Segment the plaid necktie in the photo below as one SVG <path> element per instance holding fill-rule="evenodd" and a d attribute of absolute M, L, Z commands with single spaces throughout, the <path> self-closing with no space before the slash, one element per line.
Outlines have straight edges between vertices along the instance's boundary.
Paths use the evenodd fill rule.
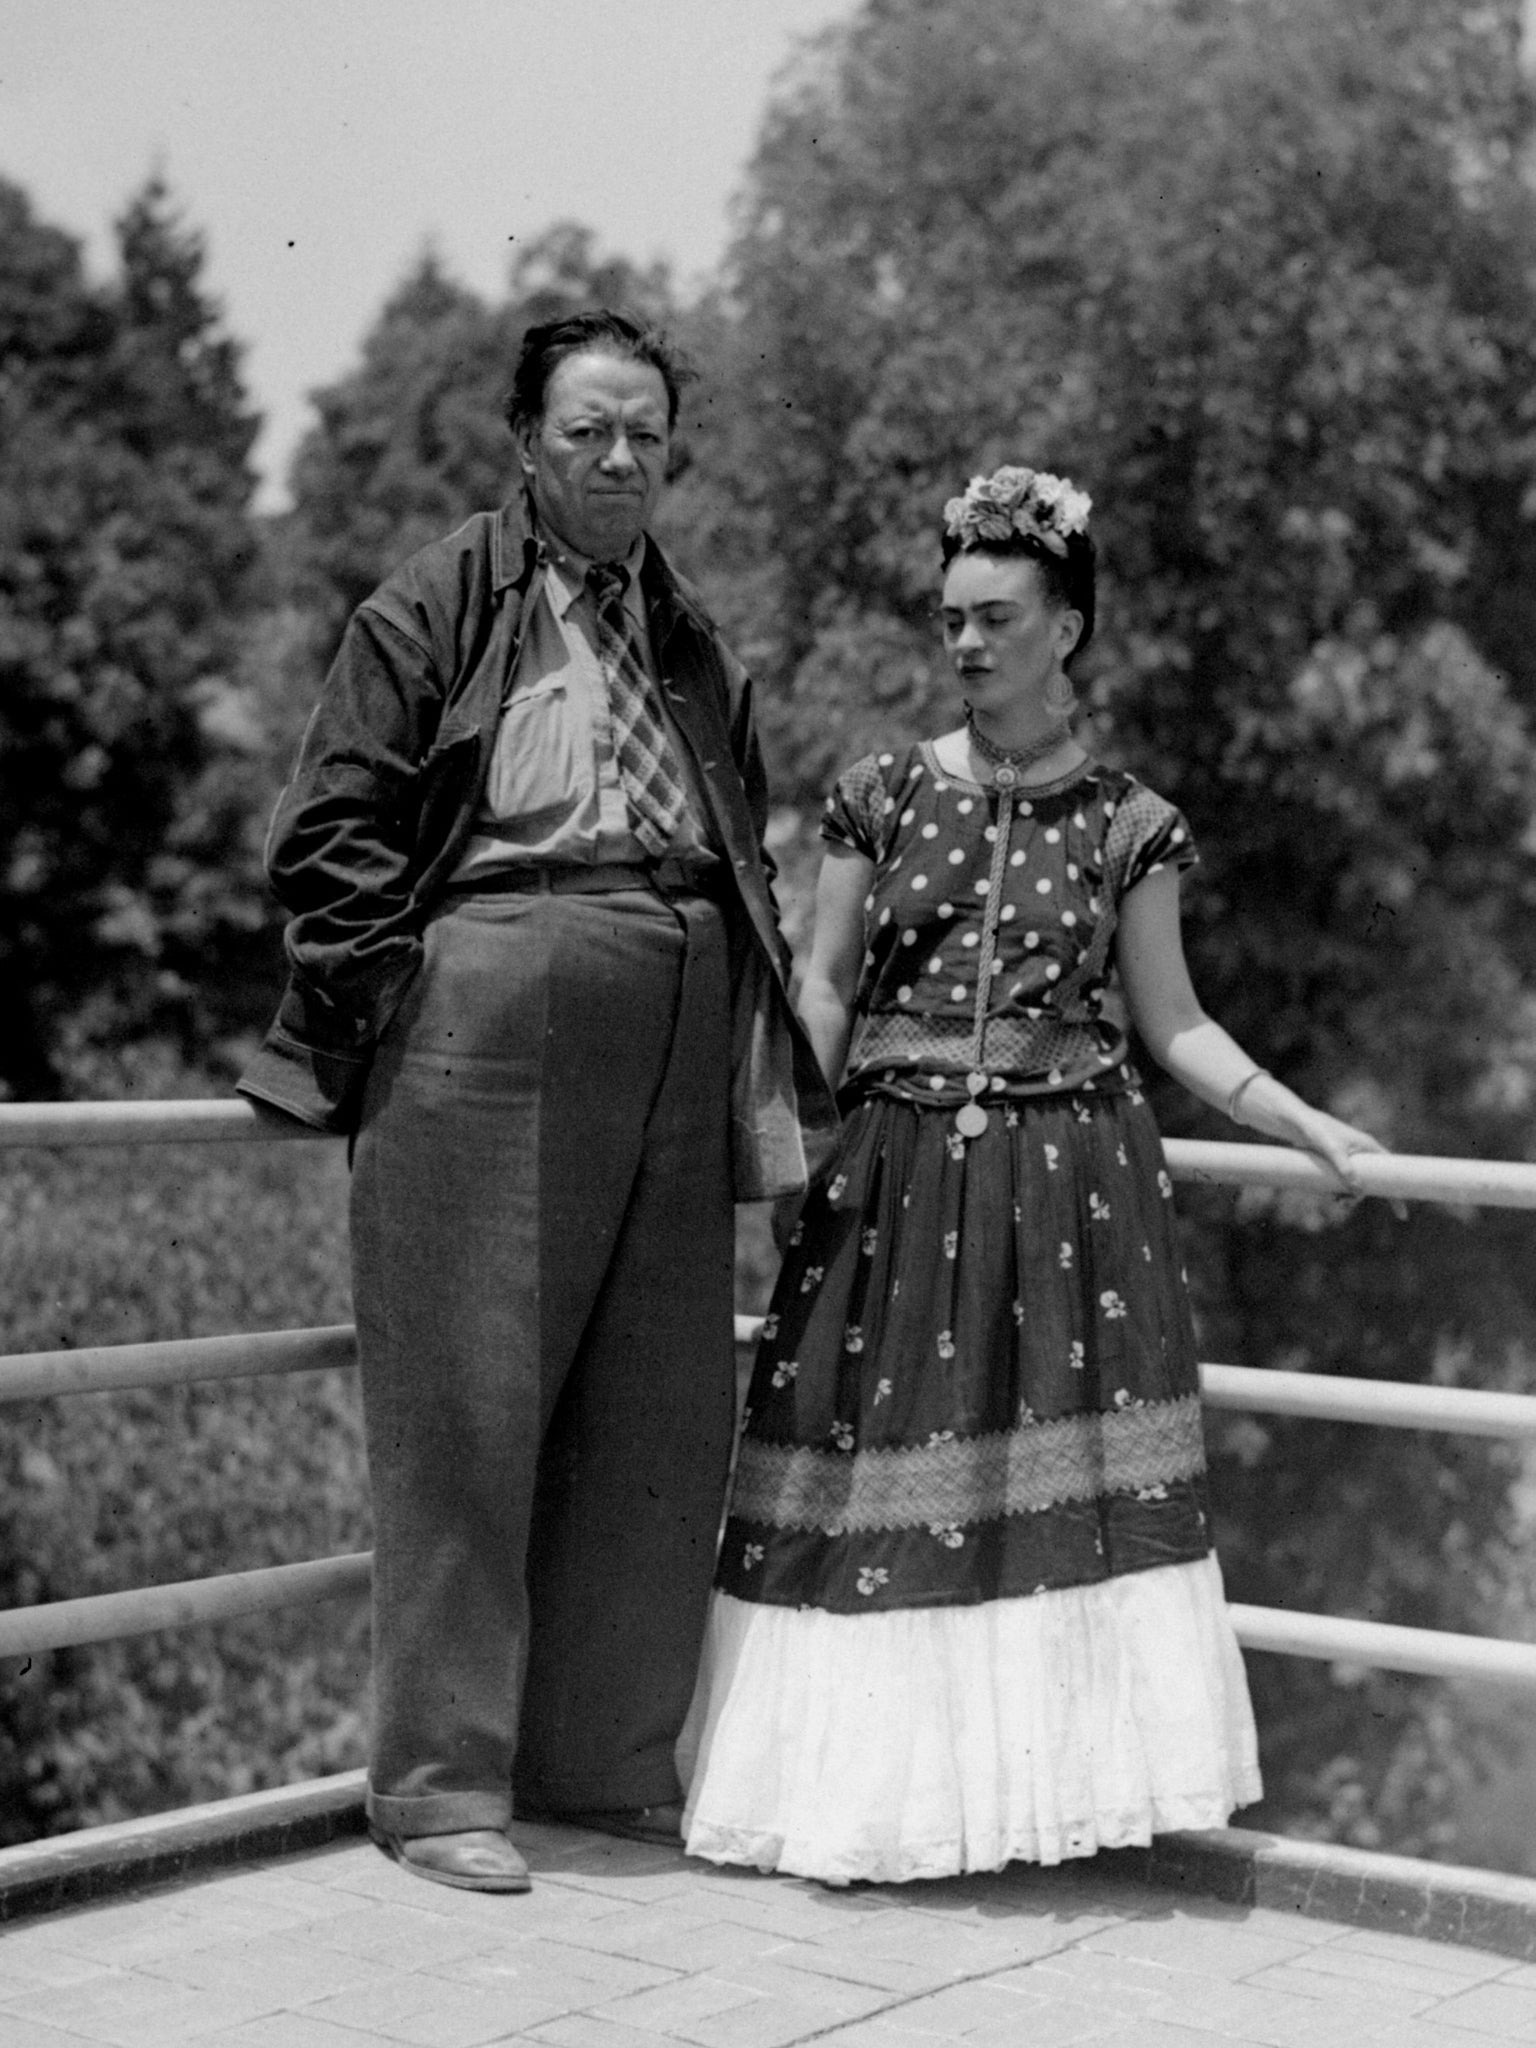
<path fill-rule="evenodd" d="M 654 702 L 646 668 L 623 603 L 629 573 L 622 568 L 593 563 L 585 579 L 594 600 L 599 623 L 598 652 L 607 683 L 614 751 L 620 784 L 633 816 L 635 836 L 649 856 L 663 857 L 671 850 L 688 805 L 680 768 Z"/>

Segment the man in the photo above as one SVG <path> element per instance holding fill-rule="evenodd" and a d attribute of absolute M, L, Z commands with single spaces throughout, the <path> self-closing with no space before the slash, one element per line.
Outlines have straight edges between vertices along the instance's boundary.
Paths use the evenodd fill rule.
<path fill-rule="evenodd" d="M 527 1868 L 506 1834 L 514 1806 L 622 1833 L 677 1840 L 679 1793 L 672 1748 L 689 1702 L 708 1594 L 732 1428 L 732 1200 L 793 1190 L 836 1111 L 783 993 L 783 960 L 761 844 L 767 802 L 745 674 L 645 529 L 667 474 L 681 372 L 663 336 L 605 310 L 528 330 L 508 400 L 524 502 L 476 517 L 394 573 L 351 619 L 272 829 L 269 871 L 287 910 L 290 983 L 277 1022 L 241 1088 L 256 1100 L 354 1138 L 353 1276 L 374 1514 L 374 1720 L 367 1809 L 376 1840 L 423 1878 L 473 1889 L 526 1890 Z"/>

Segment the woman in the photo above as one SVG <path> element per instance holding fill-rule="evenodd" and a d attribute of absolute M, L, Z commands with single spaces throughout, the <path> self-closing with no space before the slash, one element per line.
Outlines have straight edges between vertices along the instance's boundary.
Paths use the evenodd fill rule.
<path fill-rule="evenodd" d="M 1373 1139 L 1308 1106 L 1265 1072 L 1198 1006 L 1179 942 L 1178 873 L 1197 857 L 1184 819 L 1131 775 L 1096 764 L 1073 736 L 1067 662 L 1088 643 L 1095 612 L 1088 498 L 1060 478 L 1005 466 L 944 508 L 943 639 L 967 700 L 965 724 L 933 741 L 861 760 L 837 782 L 821 828 L 827 845 L 800 1011 L 830 1079 L 845 1074 L 848 1111 L 838 1151 L 793 1231 L 755 1366 L 699 1689 L 683 1747 L 693 1775 L 684 1826 L 691 1854 L 835 1880 L 897 1880 L 1091 1854 L 1175 1828 L 1214 1826 L 1261 1794 L 1250 1705 L 1208 1530 L 1193 1332 L 1160 1142 L 1107 994 L 1113 968 L 1147 1050 L 1193 1093 L 1242 1122 L 1319 1154 L 1348 1186 Z"/>

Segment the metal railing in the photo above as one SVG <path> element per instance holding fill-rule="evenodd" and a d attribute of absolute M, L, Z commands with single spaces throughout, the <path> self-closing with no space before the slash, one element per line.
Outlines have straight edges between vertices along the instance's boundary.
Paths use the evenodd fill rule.
<path fill-rule="evenodd" d="M 369 1585 L 370 1555 L 360 1553 L 0 1611 L 0 1657 L 23 1656 L 360 1593 Z M 343 1326 L 15 1355 L 0 1358 L 0 1402 L 336 1367 L 356 1362 L 353 1330 Z M 1203 1399 L 1214 1408 L 1503 1437 L 1536 1437 L 1536 1396 L 1205 1364 L 1200 1367 Z M 1385 1669 L 1536 1687 L 1536 1644 L 1235 1604 L 1230 1609 L 1239 1642 L 1250 1649 Z M 0 1105 L 0 1148 L 321 1139 L 325 1136 L 232 1099 L 176 1102 Z M 1536 1210 L 1536 1165 L 1385 1155 L 1359 1160 L 1362 1189 L 1370 1197 Z M 1187 1183 L 1333 1194 L 1336 1185 L 1318 1161 L 1283 1147 L 1170 1139 L 1164 1144 L 1171 1176 Z M 758 1318 L 737 1317 L 738 1345 L 755 1342 Z"/>

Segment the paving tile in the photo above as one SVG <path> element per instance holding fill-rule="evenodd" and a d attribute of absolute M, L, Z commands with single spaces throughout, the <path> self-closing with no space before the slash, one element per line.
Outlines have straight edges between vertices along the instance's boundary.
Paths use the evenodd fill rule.
<path fill-rule="evenodd" d="M 560 1943 L 533 1939 L 503 1945 L 449 1965 L 435 1966 L 429 1974 L 460 1982 L 492 1985 L 515 1984 L 535 1993 L 562 1993 L 566 2006 L 597 2005 L 609 1999 L 676 1980 L 680 1973 L 625 1956 L 574 1948 Z"/>
<path fill-rule="evenodd" d="M 451 1986 L 434 1979 L 396 1974 L 392 1978 L 321 2001 L 305 2009 L 305 2016 L 384 2036 L 394 2042 L 415 2044 L 415 2048 L 478 2048 L 478 2044 L 504 2040 L 511 2034 L 565 2014 L 568 2005 L 562 2000 L 530 1996 L 514 1986 Z"/>
<path fill-rule="evenodd" d="M 1231 1979 L 1247 1976 L 1256 1969 L 1301 1958 L 1316 1958 L 1318 1950 L 1234 1925 L 1217 1926 L 1183 1917 L 1167 1920 L 1146 1919 L 1123 1923 L 1089 1936 L 1083 1945 L 1084 1952 L 1121 1955 Z"/>
<path fill-rule="evenodd" d="M 1320 1967 L 1320 1959 L 1331 1953 L 1327 1948 L 1314 1951 L 1303 1961 L 1272 1966 L 1252 1973 L 1246 1981 L 1257 1988 L 1289 1992 L 1301 1997 L 1312 1997 L 1341 2007 L 1352 2006 L 1360 2010 L 1366 2022 L 1418 2015 L 1437 2003 L 1440 1994 L 1400 1982 L 1365 1980 Z"/>
<path fill-rule="evenodd" d="M 933 2048 L 938 2037 L 906 2028 L 895 2021 L 875 2018 L 856 2022 L 818 2037 L 817 2048 Z M 1056 2048 L 1056 2044 L 1041 2042 L 1038 2048 Z M 1031 2035 L 1028 2048 L 1035 2048 L 1035 2040 Z"/>
<path fill-rule="evenodd" d="M 83 1982 L 95 1977 L 112 1974 L 113 1965 L 70 1951 L 38 1946 L 15 1952 L 0 1945 L 0 2004 L 34 1988 Z"/>
<path fill-rule="evenodd" d="M 1483 1950 L 1384 1931 L 1351 1929 L 1339 1932 L 1329 1944 L 1331 1950 L 1377 1956 L 1447 1972 L 1463 1980 L 1478 1981 L 1519 1977 L 1521 1967 L 1507 1958 Z M 1529 1970 L 1529 1981 L 1536 1985 L 1536 1970 Z"/>
<path fill-rule="evenodd" d="M 677 2038 L 703 2048 L 788 2048 L 820 2036 L 825 2030 L 826 2018 L 817 2008 L 788 1999 L 769 1997 L 750 2005 L 735 2007 L 695 2023 L 684 2023 L 676 2028 Z"/>
<path fill-rule="evenodd" d="M 991 2026 L 1025 2027 L 1028 2011 L 1041 1994 L 1027 1993 L 986 1980 L 952 1985 L 919 2000 L 907 2002 L 889 2016 L 907 2028 L 928 2030 L 946 2037 L 966 2036 L 979 2029 Z"/>
<path fill-rule="evenodd" d="M 646 1910 L 635 1909 L 571 1927 L 564 1936 L 570 1945 L 627 1955 L 679 1971 L 708 1969 L 746 1961 L 782 1945 L 781 1938 L 772 1932 L 658 1907 Z"/>
<path fill-rule="evenodd" d="M 257 1940 L 224 1941 L 183 1955 L 162 1959 L 140 1974 L 188 1988 L 230 1987 L 258 1995 L 270 1992 L 270 2007 L 297 2006 L 372 1980 L 377 1968 L 370 1959 L 323 1947 L 301 1936 L 284 1935 Z"/>
<path fill-rule="evenodd" d="M 813 2008 L 822 2015 L 820 2026 L 869 2015 L 892 2004 L 891 1992 L 800 1967 L 802 1950 L 780 1951 L 746 1964 L 719 1968 L 713 1974 L 724 1981 L 736 1984 L 765 1996 L 777 1997 Z"/>
<path fill-rule="evenodd" d="M 474 1919 L 390 1902 L 381 1903 L 319 1921 L 308 1930 L 306 1938 L 314 1944 L 360 1957 L 376 1958 L 396 1969 L 424 1969 L 484 1951 L 495 1944 L 496 1934 Z"/>
<path fill-rule="evenodd" d="M 380 2044 L 380 2048 L 396 2048 L 387 2036 L 364 2033 L 317 2020 L 300 2013 L 283 2013 L 269 2016 L 210 2038 L 210 2048 L 368 2048 L 368 2044 Z"/>
<path fill-rule="evenodd" d="M 732 2008 L 759 2002 L 759 1993 L 702 1973 L 594 2005 L 592 2016 L 653 2034 L 676 2035 L 693 2023 L 704 2021 Z"/>
<path fill-rule="evenodd" d="M 1308 1971 L 1350 1982 L 1363 1989 L 1386 1987 L 1405 1993 L 1419 1991 L 1429 1999 L 1449 1996 L 1466 1988 L 1467 1978 L 1439 1965 L 1437 1945 L 1420 1943 L 1421 1956 L 1383 1956 L 1335 1942 L 1308 1952 L 1303 1965 Z"/>
<path fill-rule="evenodd" d="M 1486 2034 L 1502 2040 L 1536 2042 L 1536 1987 L 1495 1982 L 1478 1986 L 1436 2004 L 1433 2016 L 1437 2022 L 1468 2030 L 1469 2034 Z"/>
<path fill-rule="evenodd" d="M 1112 2003 L 1127 2012 L 1149 2009 L 1179 1987 L 1180 1977 L 1165 1964 L 1084 1947 L 1076 1947 L 1041 1957 L 1023 1971 L 998 1972 L 997 1982 L 1072 2001 Z"/>
<path fill-rule="evenodd" d="M 82 2048 L 83 2037 L 77 2034 L 65 2033 L 35 2021 L 16 2018 L 0 2013 L 0 2048 Z"/>
<path fill-rule="evenodd" d="M 658 2034 L 595 2015 L 575 2015 L 533 2029 L 527 2038 L 545 2048 L 657 2048 Z"/>
<path fill-rule="evenodd" d="M 166 2048 L 169 2044 L 203 2038 L 271 2010 L 276 2002 L 271 1996 L 261 1999 L 237 1988 L 190 1988 L 160 1980 L 126 1977 L 108 1985 L 99 1979 L 80 1985 L 41 1992 L 10 2007 L 10 2016 L 35 2019 L 66 2032 L 73 2032 L 93 2042 L 116 2044 L 116 2048 Z"/>

